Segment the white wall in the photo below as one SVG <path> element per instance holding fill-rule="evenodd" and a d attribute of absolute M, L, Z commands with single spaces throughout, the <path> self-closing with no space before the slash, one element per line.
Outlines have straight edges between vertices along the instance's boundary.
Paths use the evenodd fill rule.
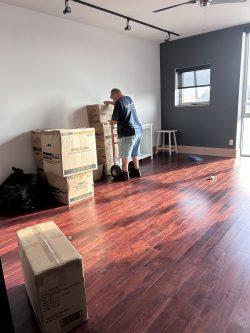
<path fill-rule="evenodd" d="M 16 7 L 0 4 L 0 154 L 0 182 L 9 174 L 12 166 L 24 168 L 26 172 L 34 171 L 34 166 L 29 131 L 35 128 L 51 128 L 78 127 L 88 125 L 86 114 L 83 108 L 86 104 L 97 103 L 109 98 L 110 89 L 114 87 L 120 88 L 127 94 L 134 98 L 141 123 L 153 122 L 155 129 L 159 129 L 161 121 L 160 110 L 160 66 L 159 45 L 156 43 L 119 34 L 74 22 Z"/>

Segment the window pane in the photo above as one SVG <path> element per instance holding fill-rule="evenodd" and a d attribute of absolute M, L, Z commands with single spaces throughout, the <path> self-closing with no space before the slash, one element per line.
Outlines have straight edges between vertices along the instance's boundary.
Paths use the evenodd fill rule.
<path fill-rule="evenodd" d="M 182 74 L 182 80 L 183 80 L 182 85 L 183 87 L 187 87 L 194 86 L 195 85 L 194 76 L 194 72 L 185 72 L 183 73 Z"/>
<path fill-rule="evenodd" d="M 210 87 L 199 87 L 201 88 L 197 88 L 197 102 L 209 102 L 210 100 Z"/>
<path fill-rule="evenodd" d="M 246 118 L 244 119 L 243 128 L 242 145 L 242 149 L 241 153 L 244 155 L 250 155 L 250 118 Z"/>
<path fill-rule="evenodd" d="M 250 86 L 249 84 L 247 94 L 247 98 L 245 112 L 249 114 L 250 112 Z"/>
<path fill-rule="evenodd" d="M 198 88 L 189 88 L 176 90 L 175 99 L 175 105 L 192 104 L 205 103 L 209 103 L 210 101 L 210 87 L 202 87 Z"/>
<path fill-rule="evenodd" d="M 180 98 L 180 92 L 181 90 L 180 89 L 176 89 L 175 92 L 175 106 L 181 105 Z"/>
<path fill-rule="evenodd" d="M 206 69 L 204 70 L 200 70 L 196 71 L 197 81 L 197 85 L 210 85 L 210 69 Z"/>
<path fill-rule="evenodd" d="M 183 104 L 190 103 L 194 103 L 196 101 L 195 92 L 195 88 L 186 88 L 188 89 L 183 89 L 182 92 L 182 102 Z"/>

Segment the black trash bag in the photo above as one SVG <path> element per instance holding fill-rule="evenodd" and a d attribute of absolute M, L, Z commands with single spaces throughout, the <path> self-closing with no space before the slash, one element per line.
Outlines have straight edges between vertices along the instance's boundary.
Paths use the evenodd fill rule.
<path fill-rule="evenodd" d="M 32 174 L 24 174 L 23 169 L 18 169 L 13 167 L 12 169 L 14 172 L 1 184 L 0 189 L 0 199 L 1 205 L 3 210 L 10 210 L 18 212 L 29 212 L 41 208 L 44 204 L 47 197 L 47 186 L 38 175 Z"/>

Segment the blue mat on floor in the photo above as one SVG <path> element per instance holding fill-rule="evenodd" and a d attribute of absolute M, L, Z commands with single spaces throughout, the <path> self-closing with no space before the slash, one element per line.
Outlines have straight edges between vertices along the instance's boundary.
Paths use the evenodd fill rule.
<path fill-rule="evenodd" d="M 203 157 L 195 155 L 188 155 L 188 157 L 191 161 L 198 162 L 200 163 L 204 161 Z"/>

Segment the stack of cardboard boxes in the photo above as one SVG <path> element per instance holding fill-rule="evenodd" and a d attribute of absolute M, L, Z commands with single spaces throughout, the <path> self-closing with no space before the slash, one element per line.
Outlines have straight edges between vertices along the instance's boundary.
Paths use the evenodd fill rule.
<path fill-rule="evenodd" d="M 97 162 L 96 147 L 95 132 L 94 128 L 80 128 L 78 129 L 66 129 L 44 130 L 35 130 L 31 132 L 32 138 L 32 143 L 38 172 L 46 178 L 50 187 L 50 191 L 54 198 L 63 203 L 70 204 L 90 196 L 94 195 L 93 182 L 93 170 L 97 169 Z"/>
<path fill-rule="evenodd" d="M 97 104 L 95 105 L 88 105 L 87 110 L 88 118 L 90 126 L 95 128 L 96 136 L 97 158 L 99 164 L 103 164 L 104 174 L 110 175 L 110 171 L 111 167 L 114 163 L 114 158 L 112 140 L 112 131 L 110 121 L 112 117 L 113 111 L 113 106 L 102 104 Z M 115 152 L 115 156 L 119 156 L 117 141 L 117 134 L 115 130 L 114 132 Z"/>

